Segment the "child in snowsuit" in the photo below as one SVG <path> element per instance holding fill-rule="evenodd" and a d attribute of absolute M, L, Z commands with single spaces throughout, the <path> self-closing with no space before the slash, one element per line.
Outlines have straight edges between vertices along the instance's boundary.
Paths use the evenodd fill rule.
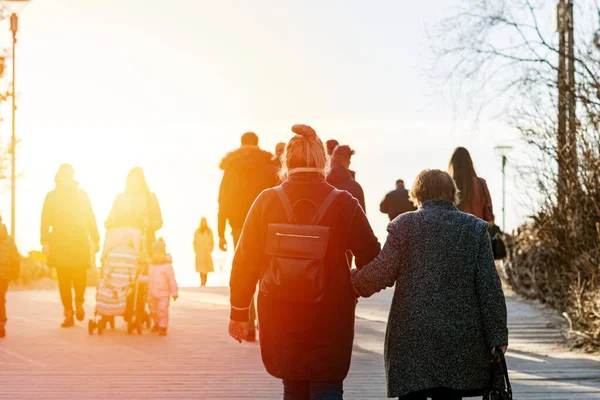
<path fill-rule="evenodd" d="M 10 281 L 15 280 L 20 276 L 20 256 L 13 240 L 8 234 L 6 226 L 0 222 L 0 338 L 4 338 L 6 334 L 5 326 L 7 321 L 6 310 L 6 294 Z"/>
<path fill-rule="evenodd" d="M 153 244 L 152 257 L 148 272 L 149 294 L 148 300 L 151 316 L 154 322 L 153 332 L 157 332 L 162 336 L 166 336 L 168 326 L 170 297 L 176 302 L 178 295 L 178 288 L 172 264 L 171 256 L 166 253 L 166 245 L 163 239 L 159 239 Z"/>

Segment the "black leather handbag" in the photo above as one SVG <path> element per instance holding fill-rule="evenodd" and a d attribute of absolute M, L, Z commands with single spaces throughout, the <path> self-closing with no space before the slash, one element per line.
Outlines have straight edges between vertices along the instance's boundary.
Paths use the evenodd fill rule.
<path fill-rule="evenodd" d="M 507 253 L 506 246 L 502 237 L 502 233 L 499 227 L 495 226 L 489 228 L 489 231 L 491 242 L 494 258 L 496 260 L 501 260 L 507 257 Z"/>
<path fill-rule="evenodd" d="M 508 370 L 504 354 L 501 349 L 497 349 L 490 364 L 491 371 L 490 382 L 484 393 L 483 400 L 512 400 L 513 398 L 511 385 L 509 379 Z"/>

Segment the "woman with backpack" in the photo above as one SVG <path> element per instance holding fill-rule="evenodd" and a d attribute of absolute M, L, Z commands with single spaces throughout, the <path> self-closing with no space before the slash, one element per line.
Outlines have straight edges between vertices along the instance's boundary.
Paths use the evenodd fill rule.
<path fill-rule="evenodd" d="M 296 134 L 287 145 L 282 160 L 282 185 L 263 192 L 253 205 L 246 220 L 233 263 L 230 285 L 231 293 L 231 317 L 229 334 L 240 343 L 248 332 L 249 308 L 256 286 L 259 281 L 258 310 L 262 359 L 268 372 L 283 381 L 284 400 L 325 399 L 342 399 L 343 383 L 349 369 L 353 345 L 356 299 L 350 280 L 350 270 L 346 260 L 346 251 L 352 251 L 360 268 L 378 256 L 380 246 L 358 201 L 346 192 L 336 190 L 325 181 L 330 164 L 325 147 L 312 127 L 296 124 L 291 130 Z"/>
<path fill-rule="evenodd" d="M 470 154 L 466 148 L 458 146 L 455 150 L 450 160 L 448 168 L 448 172 L 456 183 L 459 193 L 459 202 L 457 206 L 459 210 L 473 215 L 487 222 L 490 226 L 494 226 L 494 216 L 491 198 L 487 184 L 485 180 L 477 176 Z"/>

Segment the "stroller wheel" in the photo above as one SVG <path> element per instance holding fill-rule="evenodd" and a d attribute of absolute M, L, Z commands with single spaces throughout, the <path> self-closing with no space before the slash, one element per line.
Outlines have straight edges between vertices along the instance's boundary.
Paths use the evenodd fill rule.
<path fill-rule="evenodd" d="M 133 333 L 134 327 L 133 321 L 131 321 L 131 318 L 128 322 L 127 327 L 128 334 L 131 335 Z"/>
<path fill-rule="evenodd" d="M 93 319 L 90 319 L 88 323 L 88 333 L 91 335 L 93 335 L 95 330 L 97 326 Z"/>
<path fill-rule="evenodd" d="M 115 329 L 115 318 L 113 315 L 111 318 L 110 316 L 109 322 L 111 329 Z"/>

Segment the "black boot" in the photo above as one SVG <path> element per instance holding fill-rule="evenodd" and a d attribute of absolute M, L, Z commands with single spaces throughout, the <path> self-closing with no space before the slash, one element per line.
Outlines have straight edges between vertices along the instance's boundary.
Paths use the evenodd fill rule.
<path fill-rule="evenodd" d="M 4 338 L 6 336 L 6 332 L 5 327 L 4 325 L 0 325 L 0 338 Z"/>
<path fill-rule="evenodd" d="M 75 324 L 73 312 L 72 310 L 66 310 L 65 313 L 65 319 L 63 323 L 61 325 L 62 328 L 66 328 L 73 327 Z"/>
<path fill-rule="evenodd" d="M 83 303 L 77 302 L 76 305 L 76 319 L 81 322 L 82 321 L 85 319 L 85 311 L 83 305 Z"/>

